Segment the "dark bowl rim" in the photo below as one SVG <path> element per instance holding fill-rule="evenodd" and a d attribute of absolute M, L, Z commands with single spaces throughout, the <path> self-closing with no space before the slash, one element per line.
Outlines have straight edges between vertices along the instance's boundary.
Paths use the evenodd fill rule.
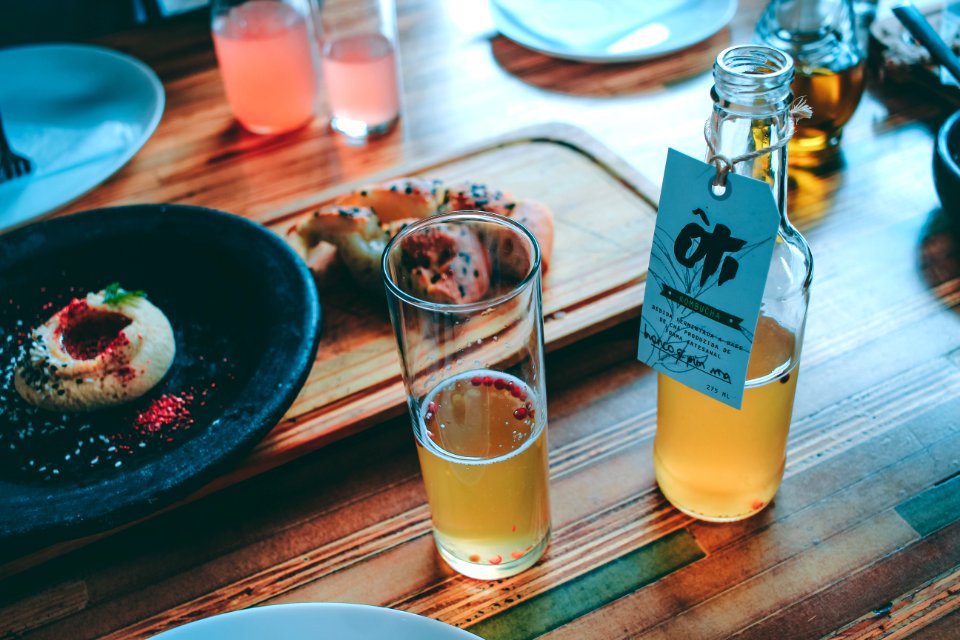
<path fill-rule="evenodd" d="M 960 111 L 957 111 L 947 118 L 939 129 L 937 136 L 936 150 L 936 154 L 953 175 L 960 179 L 960 166 L 950 152 L 949 141 L 952 132 L 960 119 Z"/>

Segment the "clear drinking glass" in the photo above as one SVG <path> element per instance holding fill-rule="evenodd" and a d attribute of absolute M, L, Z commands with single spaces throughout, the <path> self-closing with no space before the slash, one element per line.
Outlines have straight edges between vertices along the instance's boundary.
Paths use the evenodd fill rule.
<path fill-rule="evenodd" d="M 796 133 L 789 144 L 791 164 L 802 167 L 811 167 L 825 164 L 834 159 L 838 153 L 843 127 L 852 116 L 861 99 L 866 79 L 864 56 L 858 38 L 852 0 L 772 0 L 757 26 L 756 33 L 760 42 L 786 52 L 794 59 L 795 73 L 792 88 L 796 97 L 804 97 L 813 110 L 812 117 L 798 122 Z"/>
<path fill-rule="evenodd" d="M 315 116 L 318 84 L 315 62 L 315 43 L 309 5 L 306 0 L 212 0 L 212 36 L 227 99 L 236 118 L 245 128 L 255 133 L 274 134 L 289 131 L 307 124 Z"/>
<path fill-rule="evenodd" d="M 514 220 L 483 212 L 455 212 L 418 221 L 402 230 L 385 248 L 382 265 L 390 314 L 395 331 L 419 459 L 432 515 L 435 540 L 441 557 L 456 571 L 475 578 L 490 579 L 514 575 L 536 563 L 548 544 L 550 528 L 547 452 L 547 411 L 543 367 L 540 251 L 532 234 Z"/>
<path fill-rule="evenodd" d="M 399 119 L 400 102 L 399 60 L 395 0 L 321 0 L 317 11 L 318 21 L 317 29 L 321 40 L 321 60 L 326 96 L 331 115 L 331 128 L 352 139 L 361 140 L 388 132 Z"/>

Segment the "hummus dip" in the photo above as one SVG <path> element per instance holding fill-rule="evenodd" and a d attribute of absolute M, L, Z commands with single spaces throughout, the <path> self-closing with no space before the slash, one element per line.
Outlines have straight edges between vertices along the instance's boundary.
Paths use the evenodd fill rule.
<path fill-rule="evenodd" d="M 17 367 L 14 383 L 18 393 L 30 404 L 53 411 L 89 411 L 118 405 L 142 396 L 160 382 L 172 364 L 175 353 L 175 342 L 171 326 L 165 315 L 140 292 L 127 292 L 114 283 L 103 290 L 72 301 L 30 334 L 31 342 L 27 356 Z"/>

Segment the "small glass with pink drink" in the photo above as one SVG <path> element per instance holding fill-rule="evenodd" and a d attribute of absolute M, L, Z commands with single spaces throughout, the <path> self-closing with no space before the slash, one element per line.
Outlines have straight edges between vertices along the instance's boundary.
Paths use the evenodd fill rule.
<path fill-rule="evenodd" d="M 283 133 L 303 126 L 312 120 L 316 112 L 318 88 L 314 26 L 310 18 L 310 4 L 305 0 L 214 0 L 212 8 L 212 33 L 217 57 L 227 99 L 236 118 L 247 130 L 262 134 Z"/>
<path fill-rule="evenodd" d="M 362 140 L 388 132 L 398 120 L 400 109 L 400 85 L 396 10 L 394 0 L 322 0 L 317 29 L 321 42 L 321 62 L 326 98 L 331 116 L 330 127 L 352 139 Z"/>

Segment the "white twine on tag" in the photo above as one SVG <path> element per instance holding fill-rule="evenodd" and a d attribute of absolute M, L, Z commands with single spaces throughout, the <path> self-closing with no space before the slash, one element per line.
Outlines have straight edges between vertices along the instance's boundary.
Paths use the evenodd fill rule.
<path fill-rule="evenodd" d="M 783 148 L 793 136 L 796 128 L 796 120 L 810 118 L 813 114 L 812 108 L 806 103 L 805 98 L 801 96 L 791 104 L 784 134 L 775 144 L 744 154 L 730 158 L 717 152 L 715 139 L 718 132 L 711 126 L 713 120 L 709 119 L 705 122 L 704 135 L 710 154 L 706 162 L 715 166 L 717 173 L 713 184 L 717 186 L 726 187 L 726 175 L 733 170 L 735 164 L 746 161 L 755 159 Z"/>

